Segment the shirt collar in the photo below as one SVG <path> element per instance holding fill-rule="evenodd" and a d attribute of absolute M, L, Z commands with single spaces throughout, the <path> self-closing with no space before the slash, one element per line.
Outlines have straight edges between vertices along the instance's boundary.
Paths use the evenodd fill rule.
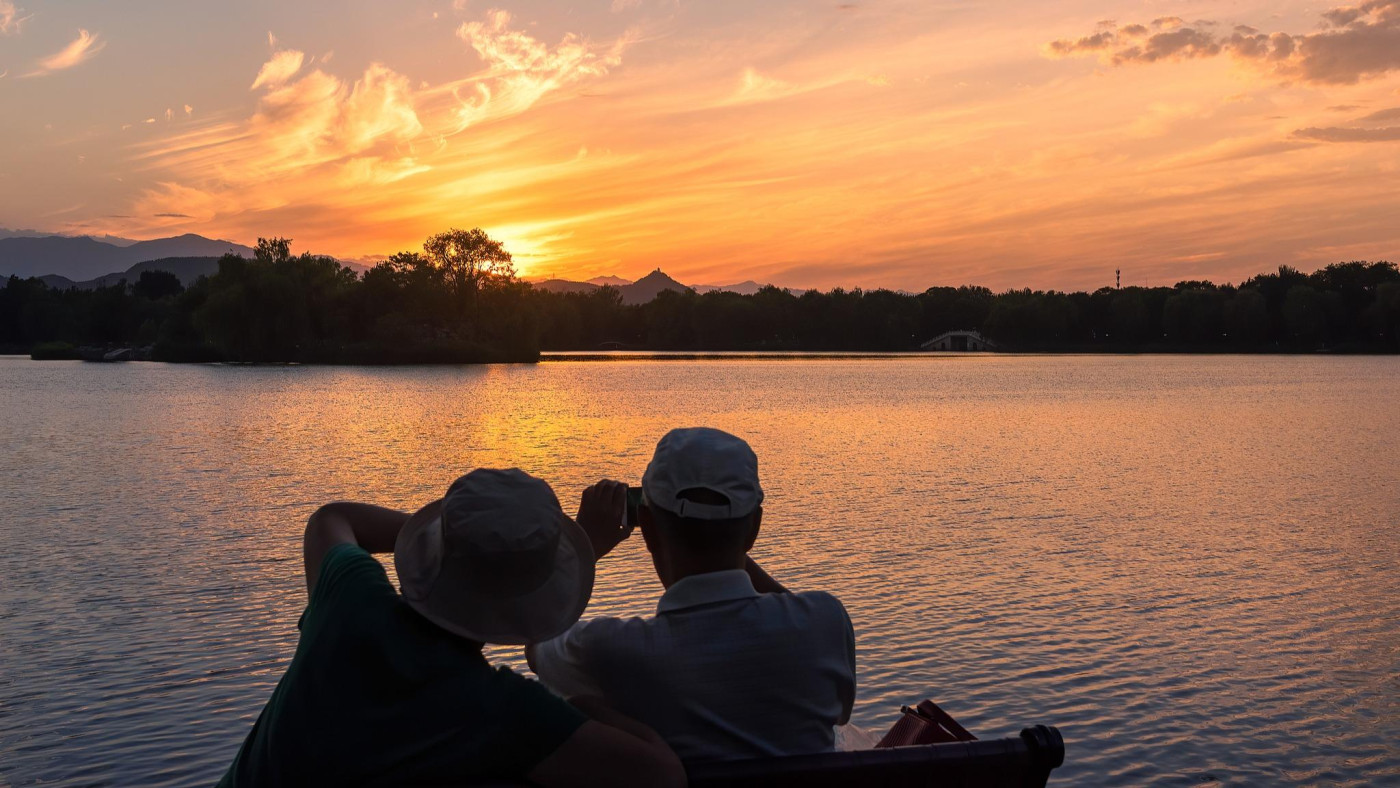
<path fill-rule="evenodd" d="M 734 569 L 691 575 L 676 582 L 667 589 L 658 602 L 657 613 L 662 614 L 706 604 L 759 597 L 746 571 L 742 569 Z"/>

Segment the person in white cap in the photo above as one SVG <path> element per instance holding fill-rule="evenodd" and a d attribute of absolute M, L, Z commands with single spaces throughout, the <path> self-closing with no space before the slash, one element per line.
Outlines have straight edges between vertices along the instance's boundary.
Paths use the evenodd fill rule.
<path fill-rule="evenodd" d="M 790 593 L 747 556 L 758 535 L 763 513 L 756 455 L 745 441 L 717 429 L 675 429 L 661 439 L 643 477 L 639 524 L 664 591 L 651 618 L 596 618 L 578 623 L 559 637 L 527 647 L 528 662 L 543 682 L 565 697 L 597 696 L 617 710 L 654 728 L 685 762 L 788 755 L 833 750 L 834 726 L 849 721 L 856 683 L 853 626 L 838 599 L 825 592 Z M 601 556 L 628 535 L 621 522 L 627 485 L 605 481 L 586 491 L 583 502 L 610 515 L 589 520 L 589 533 Z"/>
<path fill-rule="evenodd" d="M 359 503 L 329 503 L 311 516 L 303 539 L 309 602 L 299 624 L 301 636 L 293 659 L 220 784 L 224 786 L 299 786 L 449 784 L 527 780 L 540 785 L 684 785 L 682 765 L 655 732 L 595 702 L 566 703 L 538 683 L 485 662 L 482 643 L 524 644 L 558 635 L 576 621 L 591 597 L 595 556 L 584 530 L 566 516 L 549 484 L 518 470 L 479 469 L 458 478 L 443 497 L 412 514 Z M 393 552 L 401 590 L 395 591 L 382 565 L 369 554 Z M 597 519 L 596 512 L 580 510 L 581 522 Z"/>

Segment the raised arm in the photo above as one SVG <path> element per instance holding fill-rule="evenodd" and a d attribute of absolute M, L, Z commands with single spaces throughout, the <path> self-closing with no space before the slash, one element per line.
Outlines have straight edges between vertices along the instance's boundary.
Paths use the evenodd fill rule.
<path fill-rule="evenodd" d="M 758 565 L 752 558 L 746 556 L 744 568 L 758 593 L 789 593 L 787 589 Z"/>
<path fill-rule="evenodd" d="M 392 552 L 399 532 L 409 518 L 409 513 L 369 504 L 346 502 L 334 502 L 321 507 L 309 517 L 303 540 L 304 566 L 308 592 L 314 590 L 325 554 L 333 546 L 346 543 L 355 544 L 371 553 Z"/>
<path fill-rule="evenodd" d="M 629 536 L 631 529 L 623 525 L 626 504 L 627 484 L 610 480 L 601 480 L 582 492 L 580 504 L 576 521 L 588 537 L 593 548 L 595 560 L 601 558 Z"/>

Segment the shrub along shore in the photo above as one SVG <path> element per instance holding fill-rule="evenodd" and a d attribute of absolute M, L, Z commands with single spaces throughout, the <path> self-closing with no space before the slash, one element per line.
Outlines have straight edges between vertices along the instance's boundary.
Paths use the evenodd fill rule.
<path fill-rule="evenodd" d="M 117 346 L 148 349 L 137 357 L 180 362 L 284 362 L 354 364 L 533 362 L 544 351 L 586 351 L 606 348 L 686 352 L 747 351 L 906 352 L 948 330 L 977 330 L 1004 350 L 1028 352 L 1400 352 L 1400 271 L 1390 262 L 1341 262 L 1307 274 L 1285 266 L 1234 286 L 1187 280 L 1170 287 L 1103 288 L 1092 293 L 935 287 L 918 294 L 858 289 L 796 294 L 769 286 L 752 295 L 664 291 L 648 304 L 624 305 L 619 291 L 607 286 L 583 294 L 540 291 L 517 278 L 508 252 L 479 229 L 449 231 L 429 238 L 422 252 L 397 253 L 361 275 L 329 257 L 292 254 L 288 239 L 260 239 L 252 260 L 226 254 L 215 273 L 185 287 L 173 273 L 144 270 L 138 280 L 90 290 L 48 288 L 40 279 L 11 277 L 0 290 L 0 350 L 30 354 L 35 358 L 75 358 Z"/>

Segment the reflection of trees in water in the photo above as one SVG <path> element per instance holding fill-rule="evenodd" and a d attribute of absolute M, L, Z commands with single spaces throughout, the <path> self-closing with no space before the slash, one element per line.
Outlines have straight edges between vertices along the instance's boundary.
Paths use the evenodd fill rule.
<path fill-rule="evenodd" d="M 589 350 L 603 346 L 674 350 L 796 350 L 907 351 L 948 330 L 976 329 L 1009 349 L 1056 350 L 1308 351 L 1322 348 L 1390 352 L 1400 351 L 1400 272 L 1393 263 L 1339 262 L 1307 275 L 1286 266 L 1234 286 L 1194 280 L 1157 288 L 1103 288 L 1093 293 L 936 287 L 917 294 L 861 289 L 795 294 L 769 285 L 752 294 L 664 290 L 645 305 L 626 305 L 614 286 L 560 294 L 535 289 L 517 279 L 509 251 L 479 229 L 453 230 L 428 238 L 422 252 L 399 252 L 360 275 L 330 257 L 291 253 L 288 239 L 260 239 L 252 260 L 226 254 L 215 273 L 183 289 L 174 274 L 144 270 L 138 281 L 88 290 L 47 288 L 41 280 L 12 277 L 0 292 L 0 346 L 18 351 L 58 357 L 75 352 L 69 345 L 156 345 L 156 356 L 166 359 L 388 363 L 534 360 L 540 350 Z"/>

